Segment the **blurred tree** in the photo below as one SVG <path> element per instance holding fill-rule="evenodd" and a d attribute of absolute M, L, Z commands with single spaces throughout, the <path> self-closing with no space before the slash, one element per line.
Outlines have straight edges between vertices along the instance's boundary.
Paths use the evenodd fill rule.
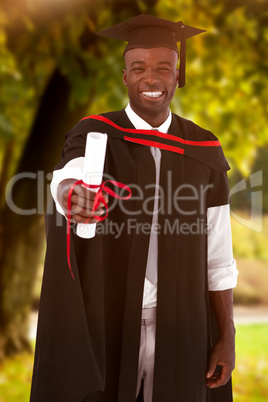
<path fill-rule="evenodd" d="M 143 12 L 149 13 L 176 21 L 182 19 L 186 24 L 207 29 L 207 33 L 190 40 L 187 53 L 187 86 L 177 92 L 172 105 L 174 111 L 213 131 L 221 140 L 229 160 L 244 174 L 248 174 L 258 149 L 268 142 L 267 110 L 268 70 L 267 48 L 268 32 L 268 2 L 264 0 L 206 0 L 58 0 L 2 0 L 0 12 L 0 84 L 2 95 L 0 99 L 0 152 L 2 159 L 0 186 L 1 207 L 0 214 L 0 352 L 2 356 L 14 353 L 28 347 L 28 315 L 31 308 L 32 290 L 36 271 L 43 248 L 44 232 L 43 213 L 47 203 L 46 189 L 50 179 L 49 174 L 58 161 L 64 138 L 63 134 L 87 113 L 99 113 L 124 107 L 127 100 L 125 88 L 120 84 L 123 66 L 120 62 L 124 45 L 118 41 L 96 38 L 93 32 Z"/>
<path fill-rule="evenodd" d="M 111 58 L 101 59 L 102 53 L 112 55 L 111 48 L 97 40 L 96 36 L 92 33 L 101 23 L 109 25 L 138 14 L 152 5 L 154 1 L 135 2 L 128 0 L 120 1 L 102 0 L 91 2 L 81 0 L 74 2 L 69 1 L 46 4 L 41 2 L 4 0 L 0 16 L 3 22 L 2 31 L 2 49 L 5 53 L 5 67 L 10 69 L 2 74 L 2 81 L 9 73 L 12 79 L 5 86 L 6 99 L 2 101 L 6 112 L 0 120 L 4 134 L 2 142 L 6 144 L 1 180 L 1 188 L 5 187 L 9 173 L 15 174 L 7 187 L 5 204 L 2 199 L 1 216 L 0 298 L 0 353 L 2 358 L 30 348 L 28 337 L 28 317 L 31 309 L 32 291 L 36 271 L 43 248 L 44 232 L 43 212 L 46 207 L 47 195 L 44 191 L 50 178 L 48 174 L 59 159 L 60 152 L 64 144 L 64 136 L 59 134 L 66 132 L 87 112 L 96 91 L 104 90 L 111 79 Z M 14 162 L 13 145 L 28 128 L 29 134 L 25 133 L 25 142 L 16 166 L 9 166 Z M 24 109 L 29 114 L 22 123 Z M 15 113 L 9 102 L 11 98 L 15 106 Z M 97 73 L 103 69 L 107 75 Z M 14 79 L 18 79 L 18 85 L 14 84 Z M 23 105 L 20 111 L 18 103 Z M 19 98 L 14 103 L 14 96 Z M 109 98 L 109 90 L 105 96 Z M 112 96 L 115 104 L 116 97 Z"/>
<path fill-rule="evenodd" d="M 267 123 L 268 109 L 266 100 L 268 96 L 268 2 L 261 0 L 227 0 L 223 1 L 213 0 L 190 0 L 180 2 L 181 8 L 176 7 L 172 1 L 165 1 L 166 7 L 169 2 L 169 10 L 167 15 L 175 17 L 176 13 L 182 18 L 187 15 L 185 23 L 207 29 L 207 33 L 191 40 L 191 44 L 188 49 L 187 84 L 176 96 L 174 106 L 179 112 L 215 133 L 221 141 L 231 166 L 235 166 L 243 175 L 248 176 L 257 153 L 257 149 L 268 143 L 268 127 Z"/>

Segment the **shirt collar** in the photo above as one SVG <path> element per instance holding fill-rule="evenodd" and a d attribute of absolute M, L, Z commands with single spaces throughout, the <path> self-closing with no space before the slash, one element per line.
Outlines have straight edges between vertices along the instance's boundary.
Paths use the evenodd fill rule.
<path fill-rule="evenodd" d="M 125 111 L 129 119 L 136 129 L 144 130 L 148 129 L 149 130 L 154 128 L 150 125 L 134 112 L 129 103 L 125 109 Z M 153 127 L 164 133 L 167 133 L 171 123 L 172 117 L 171 111 L 169 111 L 169 114 L 166 120 L 158 127 Z"/>

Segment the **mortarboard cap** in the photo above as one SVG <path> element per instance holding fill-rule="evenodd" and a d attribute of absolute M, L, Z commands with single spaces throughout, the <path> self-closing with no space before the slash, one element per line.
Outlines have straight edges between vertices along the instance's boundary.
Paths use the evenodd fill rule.
<path fill-rule="evenodd" d="M 185 83 L 186 44 L 186 40 L 191 37 L 206 31 L 182 24 L 182 21 L 174 22 L 145 14 L 141 14 L 133 18 L 99 32 L 96 34 L 103 36 L 121 40 L 128 42 L 124 52 L 124 55 L 129 49 L 142 48 L 146 48 L 165 47 L 170 48 L 178 52 L 177 42 L 181 42 L 180 51 L 179 82 L 179 87 L 183 87 Z"/>

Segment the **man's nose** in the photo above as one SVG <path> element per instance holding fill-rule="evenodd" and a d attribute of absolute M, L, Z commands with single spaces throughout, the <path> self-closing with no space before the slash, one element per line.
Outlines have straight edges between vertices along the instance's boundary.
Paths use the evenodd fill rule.
<path fill-rule="evenodd" d="M 143 80 L 145 80 L 143 81 L 149 84 L 152 84 L 158 81 L 157 74 L 152 70 L 146 70 L 144 74 Z"/>

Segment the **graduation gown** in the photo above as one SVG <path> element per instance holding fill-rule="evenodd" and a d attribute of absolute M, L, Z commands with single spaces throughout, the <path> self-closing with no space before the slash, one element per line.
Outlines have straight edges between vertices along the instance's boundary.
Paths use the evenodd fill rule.
<path fill-rule="evenodd" d="M 155 165 L 149 146 L 123 139 L 126 134 L 130 138 L 134 128 L 124 110 L 101 115 L 112 124 L 90 118 L 82 119 L 66 136 L 66 143 L 61 160 L 55 169 L 60 169 L 70 160 L 84 155 L 86 135 L 89 131 L 107 132 L 108 140 L 104 176 L 126 184 L 132 189 L 132 197 L 128 200 L 109 199 L 109 216 L 102 222 L 98 223 L 96 236 L 88 240 L 82 239 L 71 232 L 71 263 L 75 281 L 71 276 L 67 265 L 66 250 L 66 219 L 55 211 L 54 201 L 50 206 L 46 216 L 47 248 L 40 306 L 34 369 L 30 402 L 131 402 L 135 401 L 143 292 L 153 207 L 155 175 Z M 214 135 L 191 122 L 173 114 L 169 134 L 178 137 L 180 153 L 162 149 L 160 181 L 160 203 L 158 241 L 158 283 L 155 364 L 153 402 L 232 402 L 231 382 L 217 390 L 209 390 L 206 386 L 205 374 L 211 349 L 217 338 L 217 329 L 209 303 L 207 276 L 207 208 L 226 204 L 230 201 L 226 172 L 229 168 L 220 146 L 209 146 L 218 142 Z M 159 138 L 160 143 L 167 144 L 165 139 Z"/>

